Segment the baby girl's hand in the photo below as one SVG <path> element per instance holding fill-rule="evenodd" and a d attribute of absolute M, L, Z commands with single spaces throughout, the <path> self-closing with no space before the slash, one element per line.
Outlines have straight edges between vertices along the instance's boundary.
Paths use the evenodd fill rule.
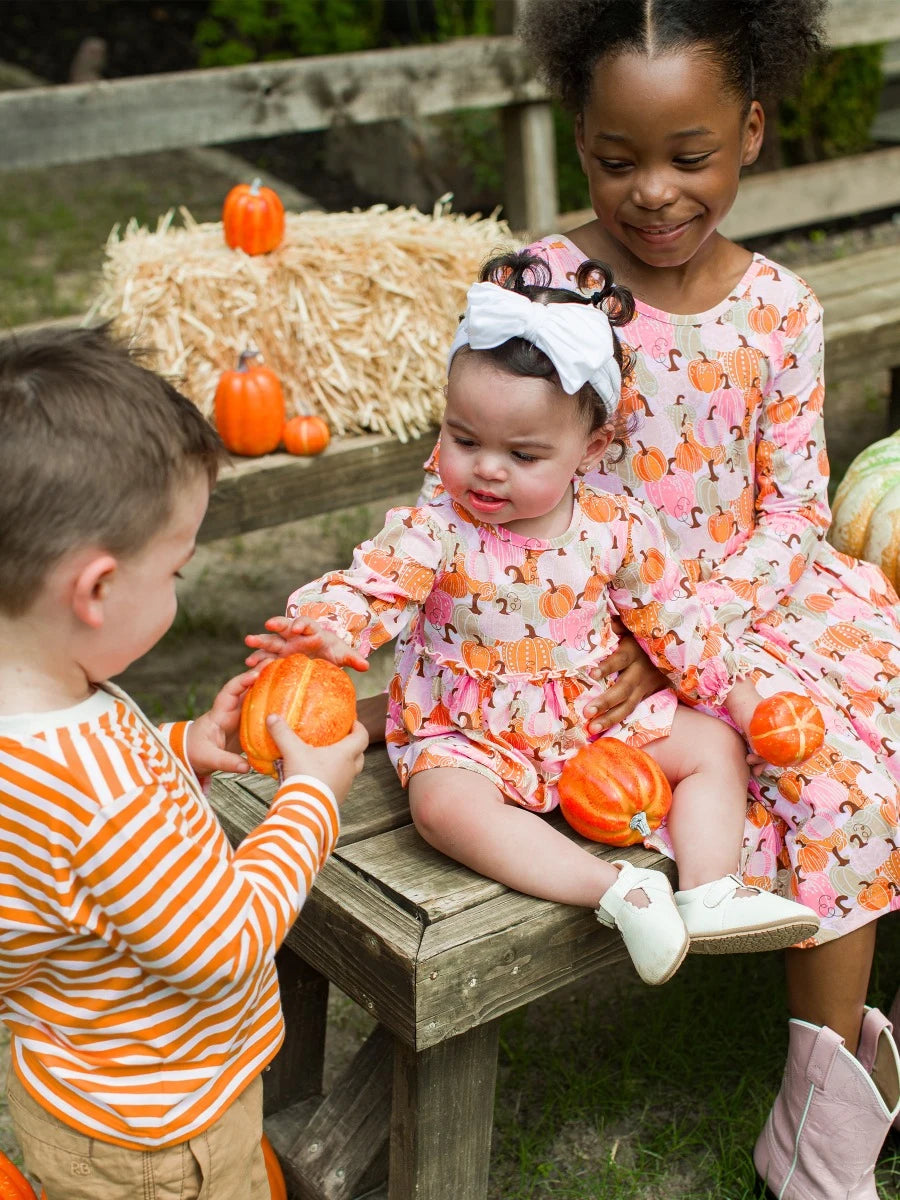
<path fill-rule="evenodd" d="M 257 649 L 245 659 L 247 665 L 253 667 L 261 665 L 270 659 L 297 653 L 328 660 L 338 666 L 347 666 L 360 671 L 368 671 L 368 662 L 335 634 L 321 626 L 318 622 L 306 617 L 289 618 L 279 616 L 268 619 L 265 623 L 268 634 L 250 634 L 245 637 L 246 644 Z"/>
<path fill-rule="evenodd" d="M 756 687 L 748 680 L 740 680 L 732 689 L 725 701 L 725 706 L 728 712 L 742 733 L 746 735 L 752 716 L 761 699 Z"/>
<path fill-rule="evenodd" d="M 246 672 L 228 681 L 217 695 L 210 710 L 194 720 L 188 730 L 186 752 L 191 765 L 198 776 L 207 775 L 214 771 L 246 773 L 250 766 L 240 754 L 239 731 L 241 706 L 246 693 L 259 674 L 259 669 Z"/>

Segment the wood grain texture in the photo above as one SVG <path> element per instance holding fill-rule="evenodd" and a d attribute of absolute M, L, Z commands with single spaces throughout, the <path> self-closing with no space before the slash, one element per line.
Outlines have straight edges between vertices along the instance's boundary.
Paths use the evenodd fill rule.
<path fill-rule="evenodd" d="M 491 1022 L 417 1054 L 401 1043 L 396 1044 L 394 1066 L 394 1093 L 391 1128 L 388 1200 L 475 1200 L 486 1195 L 497 1064 L 499 1030 L 497 1022 Z"/>
<path fill-rule="evenodd" d="M 237 460 L 222 470 L 198 536 L 200 543 L 379 500 L 390 492 L 410 491 L 410 501 L 414 500 L 422 483 L 422 466 L 432 449 L 434 437 L 430 435 L 404 443 L 380 435 L 335 440 L 323 454 L 310 458 L 278 453 L 252 459 Z"/>
<path fill-rule="evenodd" d="M 547 99 L 516 39 L 511 37 L 465 38 L 440 44 L 332 55 L 16 91 L 0 94 L 0 169 L 21 169 L 186 147 L 203 146 L 328 128 L 335 123 L 362 124 L 390 119 L 424 117 L 466 108 L 490 108 Z"/>
<path fill-rule="evenodd" d="M 373 1164 L 379 1162 L 386 1168 L 385 1153 L 389 1135 L 393 1072 L 394 1039 L 383 1026 L 377 1026 L 305 1127 L 300 1130 L 283 1156 L 286 1181 L 306 1200 L 350 1200 L 359 1193 L 361 1182 L 368 1174 Z"/>

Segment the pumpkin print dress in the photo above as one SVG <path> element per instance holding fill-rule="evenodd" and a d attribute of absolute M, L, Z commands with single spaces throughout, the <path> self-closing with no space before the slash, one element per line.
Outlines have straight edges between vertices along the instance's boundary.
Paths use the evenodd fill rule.
<path fill-rule="evenodd" d="M 413 772 L 440 767 L 462 767 L 488 776 L 510 800 L 535 811 L 548 811 L 558 803 L 556 783 L 564 763 L 587 739 L 584 706 L 610 683 L 592 678 L 590 670 L 614 651 L 618 641 L 610 620 L 610 606 L 691 701 L 719 705 L 745 668 L 670 552 L 656 516 L 627 496 L 611 496 L 577 482 L 570 528 L 552 539 L 526 538 L 504 527 L 483 523 L 444 494 L 427 505 L 392 509 L 381 532 L 357 548 L 351 567 L 308 584 L 289 597 L 287 616 L 308 615 L 350 642 L 363 656 L 404 632 L 389 693 L 386 746 L 404 786 Z M 623 726 L 607 731 L 637 744 L 668 734 L 677 704 L 674 692 L 666 689 L 643 701 Z"/>
<path fill-rule="evenodd" d="M 752 783 L 744 841 L 743 869 L 747 882 L 774 889 L 811 907 L 822 919 L 818 943 L 850 931 L 900 905 L 900 614 L 897 595 L 879 568 L 836 552 L 825 540 L 830 521 L 822 409 L 824 400 L 822 311 L 810 288 L 792 272 L 756 254 L 741 281 L 721 303 L 705 313 L 675 316 L 638 302 L 636 316 L 619 334 L 633 355 L 633 370 L 623 389 L 623 402 L 636 424 L 623 460 L 588 476 L 592 486 L 649 500 L 703 598 L 714 606 L 717 619 L 753 666 L 751 677 L 763 696 L 781 690 L 806 691 L 824 713 L 827 732 L 823 748 L 799 768 L 770 768 Z M 552 236 L 529 247 L 549 261 L 556 286 L 570 286 L 584 255 L 566 237 Z"/>

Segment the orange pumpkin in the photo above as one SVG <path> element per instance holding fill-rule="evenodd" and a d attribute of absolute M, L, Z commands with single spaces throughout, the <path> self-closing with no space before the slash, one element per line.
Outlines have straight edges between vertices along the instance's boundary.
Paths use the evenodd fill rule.
<path fill-rule="evenodd" d="M 285 423 L 285 405 L 280 380 L 270 368 L 250 362 L 259 352 L 253 349 L 248 349 L 241 353 L 237 368 L 223 372 L 217 386 L 214 403 L 216 426 L 227 449 L 233 453 L 246 456 L 259 456 L 275 450 L 280 443 Z"/>
<path fill-rule="evenodd" d="M 261 184 L 260 179 L 254 179 L 250 185 L 238 184 L 228 192 L 223 206 L 222 219 L 225 240 L 230 249 L 239 248 L 249 255 L 266 253 L 276 248 L 283 239 L 285 227 L 284 207 L 277 193 Z"/>
<path fill-rule="evenodd" d="M 807 696 L 788 692 L 780 692 L 763 700 L 755 709 L 748 728 L 749 744 L 754 753 L 776 766 L 791 767 L 805 761 L 820 748 L 824 740 L 825 726 L 820 710 Z"/>
<path fill-rule="evenodd" d="M 277 777 L 276 762 L 281 755 L 264 722 L 270 713 L 279 713 L 302 740 L 313 746 L 331 745 L 350 733 L 356 714 L 355 692 L 350 678 L 342 669 L 323 659 L 312 659 L 299 653 L 268 662 L 244 698 L 240 723 L 240 742 L 250 764 L 256 771 Z"/>
<path fill-rule="evenodd" d="M 666 472 L 668 465 L 666 457 L 658 447 L 653 446 L 645 447 L 642 442 L 637 441 L 640 452 L 634 454 L 632 463 L 635 474 L 645 482 L 656 482 L 661 479 Z"/>
<path fill-rule="evenodd" d="M 268 1137 L 263 1133 L 261 1144 L 266 1168 L 271 1200 L 287 1200 L 286 1182 L 278 1159 Z"/>
<path fill-rule="evenodd" d="M 672 802 L 671 788 L 659 765 L 646 752 L 610 737 L 603 737 L 582 748 L 564 766 L 558 785 L 561 811 L 568 823 L 584 837 L 613 846 L 626 846 L 639 842 L 661 823 Z"/>
<path fill-rule="evenodd" d="M 766 303 L 760 295 L 758 299 L 758 307 L 749 311 L 748 316 L 748 322 L 755 331 L 762 334 L 771 334 L 778 327 L 780 320 L 780 315 L 776 306 L 770 303 Z"/>
<path fill-rule="evenodd" d="M 312 456 L 321 453 L 330 442 L 330 430 L 323 418 L 315 415 L 302 415 L 293 418 L 285 424 L 282 434 L 282 440 L 287 451 L 291 454 L 301 456 Z"/>
<path fill-rule="evenodd" d="M 542 614 L 550 618 L 562 619 L 574 608 L 576 601 L 575 593 L 570 586 L 566 584 L 556 585 L 548 579 L 548 590 L 542 593 L 539 599 L 539 608 Z"/>
<path fill-rule="evenodd" d="M 724 375 L 721 367 L 717 362 L 709 360 L 701 350 L 699 358 L 693 359 L 688 363 L 688 375 L 692 385 L 700 391 L 707 393 L 711 393 L 717 389 L 723 381 Z"/>
<path fill-rule="evenodd" d="M 27 1180 L 20 1170 L 4 1155 L 0 1152 L 0 1200 L 35 1200 L 35 1194 Z"/>

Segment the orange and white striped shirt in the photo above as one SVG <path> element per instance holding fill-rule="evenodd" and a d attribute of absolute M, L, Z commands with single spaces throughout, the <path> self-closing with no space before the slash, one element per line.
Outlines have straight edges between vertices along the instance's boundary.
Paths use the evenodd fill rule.
<path fill-rule="evenodd" d="M 292 776 L 282 784 L 264 821 L 233 851 L 185 758 L 186 722 L 156 730 L 119 689 L 104 685 L 85 701 L 64 711 L 0 718 L 0 1017 L 12 1031 L 12 1063 L 24 1086 L 50 1113 L 89 1136 L 139 1150 L 179 1143 L 210 1125 L 274 1056 L 284 1036 L 274 957 L 338 836 L 339 815 L 333 792 L 311 776 Z"/>

